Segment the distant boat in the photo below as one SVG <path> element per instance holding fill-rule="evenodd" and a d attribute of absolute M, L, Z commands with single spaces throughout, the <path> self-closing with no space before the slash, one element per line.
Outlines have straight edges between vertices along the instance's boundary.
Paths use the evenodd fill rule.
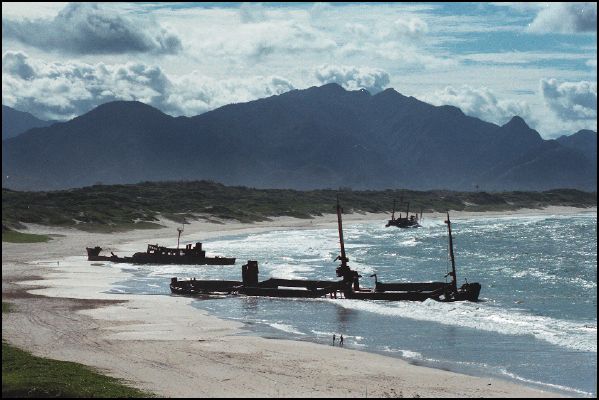
<path fill-rule="evenodd" d="M 360 288 L 359 279 L 360 275 L 349 267 L 344 245 L 341 211 L 341 207 L 337 201 L 337 210 L 339 237 L 341 253 L 336 259 L 341 261 L 341 265 L 336 269 L 336 275 L 343 279 L 339 281 L 331 281 L 270 278 L 262 282 L 258 282 L 258 262 L 251 260 L 246 264 L 242 266 L 242 281 L 206 280 L 179 280 L 175 277 L 171 278 L 170 289 L 173 294 L 193 295 L 222 293 L 231 294 L 242 294 L 252 296 L 310 298 L 325 297 L 369 300 L 410 301 L 423 301 L 429 299 L 448 302 L 453 301 L 478 301 L 481 285 L 477 283 L 466 283 L 458 288 L 453 250 L 452 232 L 448 213 L 446 222 L 448 225 L 450 254 L 452 269 L 446 276 L 451 276 L 451 282 L 382 283 L 375 280 L 375 289 Z"/>
<path fill-rule="evenodd" d="M 86 247 L 89 261 L 109 261 L 119 263 L 150 264 L 174 264 L 197 265 L 231 265 L 235 264 L 236 258 L 224 257 L 217 256 L 213 257 L 207 257 L 205 252 L 202 248 L 202 243 L 198 242 L 193 247 L 190 243 L 183 248 L 179 248 L 179 239 L 183 229 L 178 228 L 179 235 L 177 248 L 172 248 L 156 245 L 148 244 L 146 252 L 139 252 L 135 253 L 131 256 L 119 257 L 113 253 L 109 256 L 103 256 L 99 255 L 102 249 L 99 245 L 92 248 Z"/>
<path fill-rule="evenodd" d="M 409 215 L 409 201 L 407 204 L 406 216 L 402 218 L 401 211 L 398 218 L 395 218 L 396 203 L 394 199 L 392 214 L 390 219 L 385 226 L 388 227 L 392 226 L 400 228 L 414 228 L 421 227 L 420 223 L 418 222 L 422 220 L 422 209 L 420 213 L 420 219 L 417 214 Z"/>

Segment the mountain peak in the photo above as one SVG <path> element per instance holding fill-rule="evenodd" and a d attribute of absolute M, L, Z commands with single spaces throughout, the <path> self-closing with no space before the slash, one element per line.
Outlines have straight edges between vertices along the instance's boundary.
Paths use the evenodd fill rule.
<path fill-rule="evenodd" d="M 519 116 L 513 116 L 509 122 L 501 126 L 500 130 L 512 140 L 516 143 L 520 143 L 521 147 L 525 143 L 528 145 L 537 145 L 543 142 L 543 139 L 537 131 L 528 126 L 524 119 Z"/>
<path fill-rule="evenodd" d="M 394 89 L 394 88 L 387 88 L 380 92 L 379 94 L 401 94 Z"/>
<path fill-rule="evenodd" d="M 407 97 L 403 95 L 397 91 L 393 88 L 388 88 L 384 90 L 374 95 L 376 96 L 373 97 L 384 98 L 388 98 L 397 97 L 403 98 Z"/>
<path fill-rule="evenodd" d="M 123 110 L 127 111 L 131 110 L 135 111 L 144 110 L 152 110 L 160 112 L 159 110 L 149 105 L 139 101 L 135 100 L 130 101 L 126 100 L 117 100 L 101 104 L 94 109 L 96 110 L 107 111 L 118 110 Z"/>
<path fill-rule="evenodd" d="M 574 135 L 581 136 L 585 135 L 592 136 L 597 136 L 597 133 L 598 132 L 587 129 L 582 129 L 572 135 L 573 137 Z"/>
<path fill-rule="evenodd" d="M 342 86 L 337 83 L 333 82 L 329 83 L 328 83 L 316 88 L 321 91 L 325 91 L 337 93 L 342 93 L 347 91 L 342 87 Z"/>
<path fill-rule="evenodd" d="M 168 116 L 161 111 L 151 106 L 139 101 L 131 101 L 119 100 L 105 103 L 100 105 L 86 113 L 76 118 L 77 119 L 84 117 L 93 117 L 97 118 L 99 117 L 113 119 L 116 117 L 132 118 L 133 117 L 139 118 L 142 114 L 145 117 L 153 116 L 156 117 L 164 117 Z"/>
<path fill-rule="evenodd" d="M 524 120 L 524 119 L 517 115 L 512 117 L 510 121 L 504 125 L 502 126 L 504 127 L 512 129 L 522 129 L 520 128 L 530 129 L 530 128 Z"/>

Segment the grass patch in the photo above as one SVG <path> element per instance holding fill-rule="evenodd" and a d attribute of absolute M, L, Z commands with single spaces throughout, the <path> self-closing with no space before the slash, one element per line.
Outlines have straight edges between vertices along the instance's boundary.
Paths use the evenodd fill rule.
<path fill-rule="evenodd" d="M 81 398 L 95 397 L 108 398 L 132 398 L 155 397 L 151 394 L 124 385 L 121 380 L 96 373 L 89 367 L 79 364 L 36 357 L 15 347 L 2 342 L 2 397 L 59 397 L 68 398 L 72 397 Z"/>
<path fill-rule="evenodd" d="M 16 231 L 10 230 L 6 230 L 2 232 L 2 242 L 21 243 L 34 243 L 47 242 L 52 239 L 50 236 L 44 235 L 24 233 Z"/>
<path fill-rule="evenodd" d="M 11 305 L 10 303 L 2 302 L 2 313 L 7 313 L 11 311 Z"/>

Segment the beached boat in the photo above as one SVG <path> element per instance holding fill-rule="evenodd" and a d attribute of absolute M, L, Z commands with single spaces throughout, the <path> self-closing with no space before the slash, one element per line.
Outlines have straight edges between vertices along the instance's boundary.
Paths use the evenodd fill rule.
<path fill-rule="evenodd" d="M 416 228 L 421 226 L 419 222 L 422 220 L 422 209 L 420 213 L 420 219 L 418 214 L 409 215 L 409 201 L 407 204 L 406 216 L 402 217 L 401 211 L 398 218 L 395 217 L 395 211 L 396 203 L 394 199 L 392 214 L 390 219 L 385 226 L 388 227 L 392 226 L 400 228 Z"/>
<path fill-rule="evenodd" d="M 465 283 L 458 289 L 453 247 L 453 243 L 449 213 L 445 222 L 448 226 L 449 244 L 449 254 L 451 261 L 452 269 L 446 276 L 451 276 L 451 282 L 444 282 L 388 283 L 378 282 L 375 274 L 375 288 L 361 289 L 359 283 L 360 274 L 349 267 L 344 245 L 341 210 L 338 202 L 337 207 L 338 225 L 341 254 L 336 258 L 342 262 L 336 271 L 338 277 L 342 277 L 345 285 L 343 293 L 345 298 L 371 300 L 384 300 L 399 301 L 403 300 L 420 301 L 431 299 L 442 301 L 477 301 L 481 287 L 480 283 Z"/>
<path fill-rule="evenodd" d="M 337 292 L 343 289 L 343 281 L 295 280 L 271 278 L 261 282 L 258 281 L 259 270 L 257 261 L 249 260 L 248 263 L 242 266 L 242 281 L 210 280 L 198 280 L 194 279 L 184 280 L 179 280 L 175 277 L 171 278 L 170 289 L 173 294 L 193 295 L 204 294 L 241 294 L 251 296 L 284 297 L 307 298 L 312 298 L 323 297 L 327 295 L 336 296 Z"/>
<path fill-rule="evenodd" d="M 206 252 L 202 248 L 202 243 L 198 242 L 194 245 L 190 244 L 186 245 L 185 248 L 179 248 L 179 238 L 183 230 L 179 228 L 179 235 L 177 248 L 172 248 L 156 245 L 148 244 L 146 252 L 139 252 L 135 253 L 131 256 L 120 257 L 111 252 L 111 256 L 103 256 L 99 254 L 103 250 L 99 245 L 92 248 L 86 247 L 89 261 L 107 261 L 119 263 L 150 264 L 175 264 L 198 265 L 234 265 L 236 258 L 216 256 L 212 257 L 206 256 Z"/>
<path fill-rule="evenodd" d="M 349 267 L 344 245 L 341 210 L 337 202 L 338 227 L 341 253 L 335 260 L 340 260 L 341 264 L 336 270 L 336 275 L 342 279 L 338 281 L 302 280 L 279 279 L 271 278 L 262 282 L 258 281 L 258 262 L 251 260 L 242 267 L 242 281 L 195 280 L 179 280 L 175 277 L 171 278 L 170 289 L 173 294 L 195 295 L 200 294 L 241 294 L 252 296 L 311 298 L 324 297 L 370 300 L 409 301 L 423 301 L 429 299 L 440 301 L 477 301 L 482 286 L 478 283 L 466 283 L 458 288 L 453 250 L 453 245 L 450 220 L 448 213 L 446 222 L 448 226 L 450 254 L 452 269 L 446 276 L 451 276 L 451 282 L 382 283 L 378 281 L 375 274 L 375 288 L 361 288 L 359 282 L 360 274 Z"/>

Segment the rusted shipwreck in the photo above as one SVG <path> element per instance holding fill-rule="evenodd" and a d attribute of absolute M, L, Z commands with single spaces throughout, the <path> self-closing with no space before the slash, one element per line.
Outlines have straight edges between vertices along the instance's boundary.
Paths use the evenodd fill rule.
<path fill-rule="evenodd" d="M 361 288 L 359 280 L 361 276 L 358 272 L 350 268 L 345 251 L 342 226 L 341 209 L 337 202 L 337 211 L 340 248 L 340 255 L 335 259 L 341 261 L 336 270 L 336 276 L 342 279 L 335 281 L 280 279 L 272 278 L 259 282 L 258 277 L 259 272 L 258 262 L 252 260 L 242 266 L 242 281 L 212 280 L 198 280 L 194 279 L 180 280 L 175 277 L 171 278 L 170 289 L 173 294 L 188 295 L 223 294 L 236 294 L 252 296 L 311 298 L 325 297 L 338 298 L 371 300 L 410 301 L 423 301 L 429 299 L 448 302 L 455 301 L 478 301 L 481 285 L 477 283 L 466 283 L 458 288 L 451 232 L 451 224 L 448 213 L 446 222 L 448 226 L 450 254 L 452 269 L 446 276 L 452 277 L 450 282 L 385 283 L 378 281 L 375 274 L 375 288 Z"/>
<path fill-rule="evenodd" d="M 99 254 L 103 250 L 99 245 L 92 248 L 86 247 L 89 261 L 108 261 L 118 263 L 151 264 L 174 264 L 197 265 L 234 265 L 236 258 L 216 256 L 212 257 L 206 256 L 206 251 L 202 249 L 202 242 L 196 242 L 195 245 L 188 244 L 183 248 L 179 248 L 179 240 L 176 248 L 171 248 L 152 244 L 148 244 L 146 252 L 137 252 L 130 256 L 120 257 L 111 252 L 111 256 L 103 256 Z M 180 238 L 182 229 L 178 229 Z"/>
<path fill-rule="evenodd" d="M 405 217 L 403 217 L 401 212 L 399 213 L 399 217 L 395 217 L 396 204 L 395 200 L 394 200 L 391 218 L 385 226 L 388 227 L 392 226 L 400 228 L 414 228 L 421 227 L 420 222 L 422 219 L 422 209 L 419 217 L 417 213 L 409 214 L 409 207 L 410 203 L 407 201 L 407 208 Z M 401 206 L 402 201 L 400 201 Z"/>
<path fill-rule="evenodd" d="M 170 289 L 173 294 L 191 295 L 212 294 L 239 294 L 252 296 L 307 298 L 313 298 L 329 296 L 335 297 L 339 291 L 343 291 L 343 281 L 295 280 L 271 278 L 261 282 L 258 281 L 259 270 L 257 261 L 250 261 L 242 267 L 242 281 L 214 280 L 179 280 L 175 277 L 171 278 Z"/>

